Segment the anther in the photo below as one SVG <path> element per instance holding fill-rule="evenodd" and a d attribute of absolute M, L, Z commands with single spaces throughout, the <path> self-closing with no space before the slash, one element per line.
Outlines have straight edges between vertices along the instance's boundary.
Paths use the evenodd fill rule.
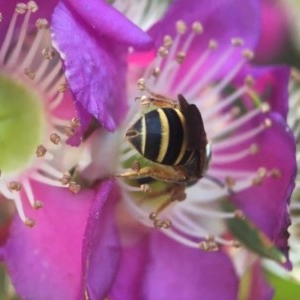
<path fill-rule="evenodd" d="M 49 24 L 47 20 L 48 19 L 40 18 L 36 21 L 36 28 L 39 29 L 44 29 L 48 28 Z"/>
<path fill-rule="evenodd" d="M 39 200 L 35 200 L 33 204 L 33 208 L 38 209 L 42 208 L 43 206 L 43 202 Z"/>
<path fill-rule="evenodd" d="M 186 56 L 186 53 L 183 51 L 181 51 L 177 53 L 176 60 L 180 65 L 184 60 Z"/>
<path fill-rule="evenodd" d="M 250 147 L 250 153 L 253 154 L 253 155 L 258 153 L 259 152 L 259 148 L 257 144 L 252 144 Z"/>
<path fill-rule="evenodd" d="M 176 29 L 179 34 L 184 34 L 186 32 L 187 28 L 187 27 L 184 21 L 180 20 L 176 22 Z"/>
<path fill-rule="evenodd" d="M 300 83 L 300 74 L 298 70 L 294 68 L 291 70 L 291 75 L 292 79 L 296 81 L 298 83 Z"/>
<path fill-rule="evenodd" d="M 34 1 L 29 1 L 27 4 L 28 10 L 29 10 L 34 13 L 35 12 L 38 10 L 38 6 L 36 2 Z"/>
<path fill-rule="evenodd" d="M 252 184 L 255 185 L 259 185 L 263 182 L 267 175 L 267 170 L 264 168 L 259 168 L 257 171 L 257 176 L 253 179 Z"/>
<path fill-rule="evenodd" d="M 211 252 L 218 251 L 219 250 L 219 246 L 218 245 L 213 238 L 210 238 L 206 240 L 200 242 L 199 245 L 200 250 L 207 251 L 207 252 Z"/>
<path fill-rule="evenodd" d="M 274 178 L 281 178 L 282 176 L 282 175 L 279 169 L 275 168 L 270 171 L 270 175 Z"/>
<path fill-rule="evenodd" d="M 50 136 L 50 140 L 53 144 L 58 145 L 61 140 L 61 137 L 56 133 L 52 133 Z"/>
<path fill-rule="evenodd" d="M 78 118 L 75 117 L 71 119 L 70 122 L 70 126 L 74 128 L 79 127 L 81 126 L 80 121 Z"/>
<path fill-rule="evenodd" d="M 252 184 L 257 186 L 261 184 L 263 181 L 265 179 L 258 176 L 257 176 L 252 180 Z"/>
<path fill-rule="evenodd" d="M 33 80 L 35 78 L 36 74 L 36 73 L 29 68 L 25 68 L 24 73 L 30 80 Z"/>
<path fill-rule="evenodd" d="M 244 57 L 249 60 L 252 60 L 254 57 L 254 52 L 248 49 L 244 50 L 242 53 L 243 57 Z"/>
<path fill-rule="evenodd" d="M 44 58 L 49 60 L 54 58 L 54 57 L 56 53 L 55 49 L 51 46 L 46 48 L 45 47 L 42 51 L 42 54 Z"/>
<path fill-rule="evenodd" d="M 15 8 L 15 12 L 19 14 L 24 14 L 27 10 L 27 5 L 24 3 L 18 3 Z"/>
<path fill-rule="evenodd" d="M 270 105 L 267 103 L 262 103 L 261 107 L 261 111 L 264 113 L 271 111 L 270 110 Z"/>
<path fill-rule="evenodd" d="M 65 92 L 66 91 L 68 87 L 67 83 L 60 83 L 58 87 L 58 92 L 61 93 Z"/>
<path fill-rule="evenodd" d="M 143 91 L 144 90 L 146 89 L 146 83 L 144 78 L 140 78 L 137 82 L 137 83 L 139 90 Z"/>
<path fill-rule="evenodd" d="M 213 40 L 210 40 L 208 46 L 209 49 L 213 50 L 217 49 L 218 45 L 217 41 Z"/>
<path fill-rule="evenodd" d="M 257 175 L 261 177 L 266 177 L 267 176 L 267 172 L 266 168 L 262 167 L 260 167 L 257 171 Z"/>
<path fill-rule="evenodd" d="M 166 57 L 167 56 L 169 52 L 167 48 L 163 47 L 160 47 L 158 50 L 158 54 L 162 57 Z"/>
<path fill-rule="evenodd" d="M 67 126 L 65 127 L 64 128 L 64 132 L 68 137 L 72 137 L 74 135 L 75 131 L 73 127 Z"/>
<path fill-rule="evenodd" d="M 60 182 L 64 185 L 66 185 L 70 183 L 71 179 L 71 174 L 69 172 L 65 172 L 60 180 Z"/>
<path fill-rule="evenodd" d="M 231 108 L 230 112 L 233 117 L 235 117 L 239 116 L 241 112 L 241 108 L 237 106 L 235 106 Z"/>
<path fill-rule="evenodd" d="M 241 247 L 241 243 L 237 240 L 233 240 L 232 242 L 232 246 L 236 248 L 240 248 Z"/>
<path fill-rule="evenodd" d="M 236 181 L 233 177 L 229 176 L 226 176 L 225 178 L 225 182 L 226 186 L 230 188 L 234 187 L 234 186 L 236 182 Z"/>
<path fill-rule="evenodd" d="M 231 40 L 231 44 L 234 46 L 239 47 L 244 45 L 244 43 L 243 39 L 239 38 L 232 38 Z"/>
<path fill-rule="evenodd" d="M 150 193 L 151 192 L 151 188 L 150 188 L 149 184 L 144 184 L 140 185 L 140 188 L 142 192 L 146 193 Z"/>
<path fill-rule="evenodd" d="M 167 229 L 171 227 L 172 223 L 169 219 L 165 219 L 167 220 L 163 220 L 162 223 L 162 227 L 161 228 Z"/>
<path fill-rule="evenodd" d="M 165 35 L 163 41 L 163 46 L 166 48 L 170 48 L 173 43 L 172 37 L 168 35 Z"/>
<path fill-rule="evenodd" d="M 264 125 L 266 129 L 267 128 L 271 127 L 272 123 L 272 121 L 268 118 L 267 117 L 264 121 Z"/>
<path fill-rule="evenodd" d="M 245 81 L 245 83 L 248 87 L 252 87 L 254 84 L 254 79 L 251 75 L 247 75 L 245 78 L 244 83 Z"/>
<path fill-rule="evenodd" d="M 163 224 L 163 220 L 157 219 L 156 218 L 153 222 L 154 226 L 157 228 L 162 228 L 164 223 Z"/>
<path fill-rule="evenodd" d="M 157 68 L 154 68 L 152 74 L 154 77 L 158 77 L 161 71 L 159 67 L 155 67 Z"/>
<path fill-rule="evenodd" d="M 24 222 L 25 225 L 31 228 L 34 227 L 35 223 L 36 224 L 34 220 L 30 218 L 26 218 Z"/>
<path fill-rule="evenodd" d="M 43 145 L 39 145 L 36 150 L 36 153 L 37 157 L 42 157 L 46 154 L 47 150 Z"/>
<path fill-rule="evenodd" d="M 203 32 L 203 27 L 201 23 L 199 22 L 193 22 L 192 26 L 192 30 L 195 32 L 193 33 L 200 34 Z"/>
<path fill-rule="evenodd" d="M 149 219 L 153 221 L 157 219 L 157 213 L 155 212 L 151 212 L 149 215 Z"/>
<path fill-rule="evenodd" d="M 11 191 L 20 191 L 22 188 L 22 186 L 20 182 L 14 181 L 12 181 L 8 183 L 7 188 Z"/>
<path fill-rule="evenodd" d="M 245 219 L 245 215 L 244 214 L 241 210 L 238 209 L 234 211 L 234 214 L 236 218 L 241 220 Z"/>
<path fill-rule="evenodd" d="M 70 191 L 74 193 L 75 194 L 76 194 L 81 190 L 81 186 L 77 183 L 75 181 L 71 181 L 68 186 Z"/>

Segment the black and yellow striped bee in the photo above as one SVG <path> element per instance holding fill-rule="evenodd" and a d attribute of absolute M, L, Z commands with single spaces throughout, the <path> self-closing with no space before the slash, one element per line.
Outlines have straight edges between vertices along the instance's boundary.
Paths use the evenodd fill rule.
<path fill-rule="evenodd" d="M 178 95 L 178 104 L 158 95 L 153 95 L 147 99 L 152 107 L 141 114 L 143 115 L 126 131 L 126 138 L 133 146 L 149 163 L 141 167 L 139 165 L 131 170 L 120 175 L 128 179 L 134 179 L 151 178 L 162 181 L 177 184 L 184 183 L 189 185 L 194 183 L 203 177 L 208 165 L 211 153 L 201 115 L 196 105 L 188 103 L 182 95 Z"/>

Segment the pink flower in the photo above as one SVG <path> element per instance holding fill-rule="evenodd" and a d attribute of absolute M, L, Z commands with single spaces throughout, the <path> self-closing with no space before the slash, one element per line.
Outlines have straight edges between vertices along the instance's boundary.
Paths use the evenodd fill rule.
<path fill-rule="evenodd" d="M 194 298 L 200 293 L 208 293 L 206 298 L 218 299 L 221 293 L 224 298 L 225 279 L 232 278 L 226 285 L 228 298 L 235 298 L 237 291 L 237 278 L 224 252 L 208 253 L 198 252 L 198 246 L 212 250 L 224 246 L 232 246 L 235 242 L 226 238 L 226 224 L 235 223 L 237 212 L 241 211 L 280 249 L 287 255 L 287 229 L 289 218 L 286 209 L 294 184 L 295 168 L 295 141 L 285 122 L 287 113 L 287 88 L 289 69 L 284 67 L 255 68 L 249 64 L 259 33 L 258 3 L 254 1 L 242 4 L 236 1 L 219 2 L 175 1 L 165 16 L 148 31 L 154 40 L 157 56 L 138 52 L 128 55 L 125 38 L 135 34 L 135 29 L 130 30 L 127 24 L 120 25 L 124 18 L 103 2 L 92 1 L 83 7 L 79 1 L 69 1 L 58 6 L 53 19 L 53 29 L 59 51 L 63 54 L 67 77 L 77 104 L 82 110 L 82 123 L 89 124 L 91 115 L 110 131 L 116 130 L 114 134 L 99 129 L 90 139 L 92 164 L 82 175 L 86 175 L 92 180 L 113 176 L 124 171 L 133 160 L 138 160 L 142 166 L 144 161 L 122 136 L 139 105 L 133 99 L 149 99 L 152 92 L 176 101 L 178 94 L 183 94 L 188 102 L 196 104 L 202 114 L 207 135 L 212 147 L 212 160 L 205 176 L 227 184 L 233 192 L 230 197 L 238 211 L 228 212 L 222 211 L 220 200 L 228 196 L 228 190 L 205 178 L 185 189 L 186 200 L 158 213 L 159 219 L 149 220 L 149 214 L 159 212 L 152 191 L 158 181 L 140 187 L 136 181 L 102 182 L 107 202 L 103 204 L 94 204 L 89 222 L 83 259 L 86 263 L 86 293 L 93 299 L 101 298 L 109 293 L 116 298 L 163 298 L 175 292 L 178 298 Z M 207 260 L 211 267 L 219 258 L 221 266 L 226 268 L 227 275 L 214 272 L 204 275 L 195 271 L 195 264 L 204 265 Z M 107 242 L 107 236 L 101 229 L 107 219 L 111 221 L 110 238 L 119 227 L 122 243 L 120 247 L 117 236 L 114 242 Z M 229 228 L 254 251 L 253 243 L 246 241 L 247 232 L 238 233 L 236 223 Z M 149 43 L 136 38 L 131 46 L 137 50 L 144 49 Z M 175 187 L 163 183 L 158 192 L 168 197 L 167 190 Z M 124 205 L 132 216 L 147 227 L 127 218 L 123 223 L 125 212 Z M 79 34 L 76 40 L 66 38 L 75 27 Z M 79 56 L 76 50 L 84 39 L 83 55 Z M 150 189 L 149 197 L 139 190 Z M 97 269 L 100 265 L 107 271 L 102 273 Z M 222 277 L 216 286 L 215 279 L 217 275 Z M 124 67 L 127 58 L 128 74 Z M 152 227 L 162 227 L 159 232 Z M 112 213 L 107 216 L 105 208 Z M 266 249 L 263 255 L 270 255 Z M 67 20 L 67 28 L 62 20 Z"/>
<path fill-rule="evenodd" d="M 15 204 L 16 213 L 8 232 L 1 240 L 0 256 L 5 263 L 14 285 L 21 298 L 42 299 L 58 298 L 73 299 L 80 290 L 81 277 L 80 272 L 80 249 L 91 200 L 96 197 L 96 191 L 88 190 L 75 194 L 80 187 L 69 172 L 77 165 L 80 155 L 80 149 L 71 147 L 68 143 L 72 134 L 77 134 L 79 124 L 70 92 L 66 91 L 66 83 L 62 70 L 61 60 L 52 45 L 48 21 L 45 17 L 49 18 L 57 1 L 47 1 L 39 8 L 36 2 L 20 3 L 13 1 L 1 1 L 0 46 L 0 84 L 1 88 L 0 97 L 1 174 L 0 183 L 1 203 L 3 204 L 3 198 Z M 75 230 L 69 230 L 74 226 Z"/>
<path fill-rule="evenodd" d="M 59 2 L 55 9 L 52 20 L 52 30 L 56 46 L 64 61 L 65 73 L 84 133 L 81 147 L 83 153 L 68 169 L 84 182 L 84 189 L 75 196 L 65 189 L 50 187 L 39 182 L 31 182 L 36 199 L 43 198 L 45 208 L 31 214 L 40 226 L 28 231 L 17 218 L 14 222 L 7 242 L 1 249 L 1 255 L 7 265 L 14 284 L 21 297 L 33 299 L 102 299 L 106 297 L 114 299 L 196 299 L 200 296 L 205 299 L 237 299 L 240 279 L 227 251 L 237 244 L 235 236 L 256 254 L 274 258 L 289 266 L 287 241 L 289 220 L 287 207 L 294 184 L 295 170 L 295 141 L 286 123 L 287 110 L 287 87 L 289 71 L 286 67 L 255 68 L 250 64 L 259 33 L 259 6 L 257 1 L 212 1 L 176 0 L 169 8 L 166 14 L 146 33 L 104 1 L 89 1 L 68 0 Z M 212 155 L 209 165 L 204 177 L 192 185 L 179 185 L 154 178 L 143 184 L 136 180 L 116 178 L 128 171 L 135 159 L 144 167 L 152 164 L 131 147 L 123 136 L 131 120 L 141 115 L 140 102 L 151 100 L 152 92 L 166 97 L 176 104 L 178 93 L 182 95 L 201 112 Z M 173 203 L 160 212 L 159 196 Z M 261 289 L 257 293 L 267 287 L 263 280 L 259 280 Z M 22 202 L 24 211 L 28 211 L 28 202 Z M 158 214 L 155 218 L 148 218 L 151 213 Z M 181 193 L 175 193 L 178 186 Z"/>

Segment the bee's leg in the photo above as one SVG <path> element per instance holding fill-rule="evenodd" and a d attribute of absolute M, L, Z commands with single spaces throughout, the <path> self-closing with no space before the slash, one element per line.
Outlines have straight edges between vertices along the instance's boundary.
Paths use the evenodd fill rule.
<path fill-rule="evenodd" d="M 168 198 L 153 212 L 149 215 L 150 220 L 152 220 L 155 227 L 159 228 L 163 228 L 168 229 L 171 225 L 171 221 L 168 219 L 161 219 L 158 217 L 160 213 L 172 203 L 172 202 L 177 201 L 181 201 L 185 199 L 186 197 L 185 191 L 185 187 L 186 186 L 182 185 L 175 184 L 170 191 Z"/>
<path fill-rule="evenodd" d="M 179 108 L 179 107 L 178 103 L 174 103 L 176 102 L 170 99 L 164 98 L 152 98 L 151 96 L 150 101 L 153 105 L 154 105 L 158 107 L 162 107 Z"/>
<path fill-rule="evenodd" d="M 165 98 L 158 98 L 154 96 L 151 94 L 150 96 L 146 96 L 136 97 L 136 100 L 139 100 L 142 106 L 147 107 L 151 106 L 150 105 L 150 104 L 156 106 L 156 107 L 169 108 L 179 108 L 179 105 L 173 100 Z"/>
<path fill-rule="evenodd" d="M 167 166 L 158 166 L 154 165 L 152 166 L 147 166 L 140 168 L 136 167 L 115 176 L 118 177 L 129 179 L 137 179 L 149 177 L 162 181 L 172 183 L 186 183 L 188 179 L 188 176 L 185 170 L 181 168 L 177 167 Z"/>

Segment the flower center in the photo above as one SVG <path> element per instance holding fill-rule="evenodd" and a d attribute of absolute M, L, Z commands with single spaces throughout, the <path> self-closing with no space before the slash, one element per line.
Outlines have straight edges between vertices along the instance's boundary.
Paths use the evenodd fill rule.
<path fill-rule="evenodd" d="M 267 177 L 280 178 L 281 173 L 275 166 L 271 171 L 263 166 L 253 167 L 248 163 L 260 150 L 258 136 L 273 125 L 268 117 L 269 105 L 261 100 L 254 87 L 254 79 L 245 72 L 245 67 L 253 56 L 252 51 L 243 47 L 244 41 L 239 38 L 234 38 L 220 50 L 217 41 L 210 40 L 206 49 L 195 58 L 195 51 L 189 51 L 194 43 L 198 43 L 205 28 L 198 22 L 192 23 L 190 32 L 184 22 L 178 21 L 176 25 L 177 33 L 176 37 L 165 36 L 155 59 L 151 62 L 141 78 L 137 82 L 140 91 L 138 95 L 130 95 L 129 99 L 140 99 L 143 115 L 153 100 L 158 99 L 172 103 L 173 107 L 178 107 L 177 96 L 182 94 L 190 104 L 195 104 L 201 113 L 207 133 L 207 137 L 212 149 L 212 158 L 204 177 L 192 185 L 185 185 L 177 181 L 169 183 L 154 177 L 150 179 L 137 176 L 133 179 L 128 174 L 138 174 L 141 166 L 149 166 L 149 161 L 128 144 L 123 144 L 122 165 L 123 169 L 118 174 L 126 179 L 120 183 L 124 191 L 124 200 L 130 211 L 135 217 L 146 225 L 160 228 L 165 234 L 186 245 L 212 251 L 218 249 L 218 245 L 237 245 L 236 240 L 225 238 L 227 230 L 225 224 L 228 219 L 241 218 L 241 211 L 225 212 L 221 203 L 233 193 L 239 192 L 253 186 L 262 184 Z M 239 168 L 245 160 L 245 169 Z M 130 138 L 136 138 L 131 132 Z"/>
<path fill-rule="evenodd" d="M 26 87 L 20 84 L 14 80 L 0 73 L 0 138 L 2 146 L 1 147 L 0 161 L 1 171 L 4 173 L 12 173 L 20 170 L 30 163 L 32 155 L 35 151 L 37 145 L 41 144 L 42 135 L 44 134 L 45 122 L 44 108 L 43 110 L 41 99 Z"/>
<path fill-rule="evenodd" d="M 3 30 L 6 34 L 0 47 L 0 141 L 1 145 L 0 166 L 1 173 L 0 182 L 0 192 L 5 198 L 13 200 L 21 220 L 31 228 L 36 222 L 28 216 L 24 209 L 23 199 L 28 199 L 32 208 L 40 208 L 44 205 L 41 200 L 36 200 L 31 182 L 36 181 L 49 185 L 69 188 L 72 192 L 77 193 L 81 187 L 73 180 L 69 170 L 74 169 L 78 161 L 79 149 L 68 144 L 71 137 L 78 133 L 79 122 L 76 117 L 75 110 L 66 89 L 66 83 L 62 69 L 61 61 L 53 47 L 47 20 L 40 18 L 32 25 L 32 15 L 38 11 L 38 6 L 33 0 L 26 3 L 18 3 L 7 27 Z M 1 20 L 9 17 L 1 14 Z"/>

